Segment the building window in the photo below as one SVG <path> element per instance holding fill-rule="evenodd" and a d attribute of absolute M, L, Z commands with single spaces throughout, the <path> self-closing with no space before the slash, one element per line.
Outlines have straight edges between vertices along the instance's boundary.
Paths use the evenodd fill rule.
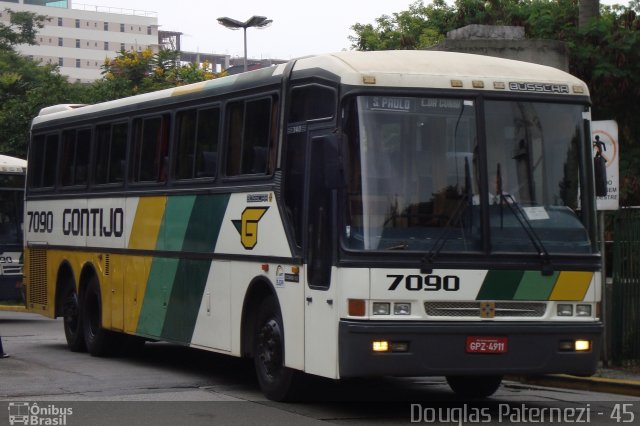
<path fill-rule="evenodd" d="M 120 32 L 125 32 L 125 24 L 123 23 L 121 24 L 120 25 Z"/>
<path fill-rule="evenodd" d="M 75 26 L 76 28 L 80 28 L 80 21 L 81 20 L 77 19 L 75 21 Z"/>
<path fill-rule="evenodd" d="M 109 24 L 108 22 L 104 22 L 104 31 L 109 31 Z"/>
<path fill-rule="evenodd" d="M 152 28 L 153 27 L 149 26 L 147 28 L 147 35 L 152 35 Z"/>
<path fill-rule="evenodd" d="M 76 68 L 81 68 L 81 61 L 80 59 L 76 59 Z"/>
<path fill-rule="evenodd" d="M 61 57 L 59 57 L 58 60 L 58 64 L 60 67 L 64 66 L 64 59 Z"/>
<path fill-rule="evenodd" d="M 125 44 L 123 43 L 120 44 L 120 49 L 121 51 L 125 51 Z"/>
<path fill-rule="evenodd" d="M 63 38 L 58 38 L 58 46 L 62 47 L 64 43 L 63 42 Z"/>
<path fill-rule="evenodd" d="M 77 38 L 75 44 L 76 48 L 80 48 L 80 40 L 78 39 Z"/>
<path fill-rule="evenodd" d="M 58 26 L 63 26 L 63 19 L 62 17 L 58 17 Z"/>
<path fill-rule="evenodd" d="M 109 50 L 109 42 L 105 41 L 104 44 L 104 50 L 107 51 Z"/>

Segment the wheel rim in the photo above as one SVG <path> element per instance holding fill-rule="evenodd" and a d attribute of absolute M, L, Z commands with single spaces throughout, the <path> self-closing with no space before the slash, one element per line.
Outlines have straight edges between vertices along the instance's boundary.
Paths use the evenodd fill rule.
<path fill-rule="evenodd" d="M 258 339 L 257 354 L 261 368 L 267 378 L 271 380 L 278 376 L 283 364 L 282 343 L 282 335 L 280 327 L 277 321 L 273 318 L 265 322 L 261 328 L 258 335 Z"/>

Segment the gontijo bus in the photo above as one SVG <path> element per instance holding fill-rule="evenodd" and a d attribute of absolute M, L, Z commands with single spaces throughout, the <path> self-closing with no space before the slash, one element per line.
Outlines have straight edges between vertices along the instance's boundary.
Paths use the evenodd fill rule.
<path fill-rule="evenodd" d="M 23 217 L 25 178 L 27 162 L 22 159 L 5 155 L 0 155 L 0 310 L 25 310 L 25 301 L 23 287 L 23 257 L 22 253 L 23 243 L 23 231 L 22 227 Z"/>
<path fill-rule="evenodd" d="M 421 51 L 344 52 L 297 59 L 275 67 L 95 105 L 49 107 L 32 121 L 25 222 L 26 277 L 29 309 L 51 317 L 62 316 L 69 348 L 99 356 L 113 351 L 130 336 L 166 341 L 241 357 L 252 357 L 263 392 L 273 400 L 292 397 L 303 373 L 335 378 L 372 376 L 445 375 L 455 392 L 485 396 L 495 392 L 504 374 L 570 373 L 589 376 L 595 370 L 601 341 L 599 257 L 595 243 L 595 208 L 588 90 L 583 82 L 559 70 L 533 64 L 465 54 Z"/>

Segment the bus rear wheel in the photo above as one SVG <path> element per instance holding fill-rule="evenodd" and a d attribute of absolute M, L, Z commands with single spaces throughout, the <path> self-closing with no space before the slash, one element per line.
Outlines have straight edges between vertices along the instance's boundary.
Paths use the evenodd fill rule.
<path fill-rule="evenodd" d="M 82 352 L 86 351 L 86 347 L 84 338 L 81 313 L 77 294 L 74 289 L 67 291 L 62 301 L 63 319 L 65 336 L 69 349 L 74 352 Z"/>
<path fill-rule="evenodd" d="M 260 387 L 267 398 L 277 401 L 290 401 L 296 393 L 301 374 L 284 366 L 284 335 L 281 314 L 276 302 L 272 296 L 263 301 L 259 309 L 256 322 L 255 333 L 253 341 L 254 345 L 253 351 L 255 368 Z"/>
<path fill-rule="evenodd" d="M 461 396 L 475 398 L 482 398 L 487 397 L 495 393 L 501 384 L 502 376 L 496 376 L 492 375 L 490 376 L 447 376 L 446 378 L 449 385 L 455 393 Z"/>
<path fill-rule="evenodd" d="M 97 278 L 94 275 L 89 282 L 84 293 L 82 308 L 82 321 L 84 338 L 88 352 L 93 356 L 105 356 L 112 355 L 120 346 L 116 341 L 114 333 L 104 329 L 101 322 L 102 314 L 102 310 L 100 289 Z"/>

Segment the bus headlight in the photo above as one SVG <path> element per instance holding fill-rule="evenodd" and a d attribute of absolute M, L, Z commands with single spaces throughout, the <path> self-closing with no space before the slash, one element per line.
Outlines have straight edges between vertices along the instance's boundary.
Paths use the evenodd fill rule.
<path fill-rule="evenodd" d="M 386 302 L 374 302 L 373 305 L 372 310 L 373 308 L 372 314 L 375 315 L 390 315 L 390 303 Z"/>
<path fill-rule="evenodd" d="M 592 313 L 592 309 L 591 305 L 583 304 L 578 304 L 576 307 L 576 316 L 581 317 L 591 317 Z"/>
<path fill-rule="evenodd" d="M 409 303 L 394 303 L 394 315 L 411 315 L 411 304 Z"/>
<path fill-rule="evenodd" d="M 557 316 L 573 316 L 573 305 L 569 304 L 558 304 L 557 307 Z"/>

